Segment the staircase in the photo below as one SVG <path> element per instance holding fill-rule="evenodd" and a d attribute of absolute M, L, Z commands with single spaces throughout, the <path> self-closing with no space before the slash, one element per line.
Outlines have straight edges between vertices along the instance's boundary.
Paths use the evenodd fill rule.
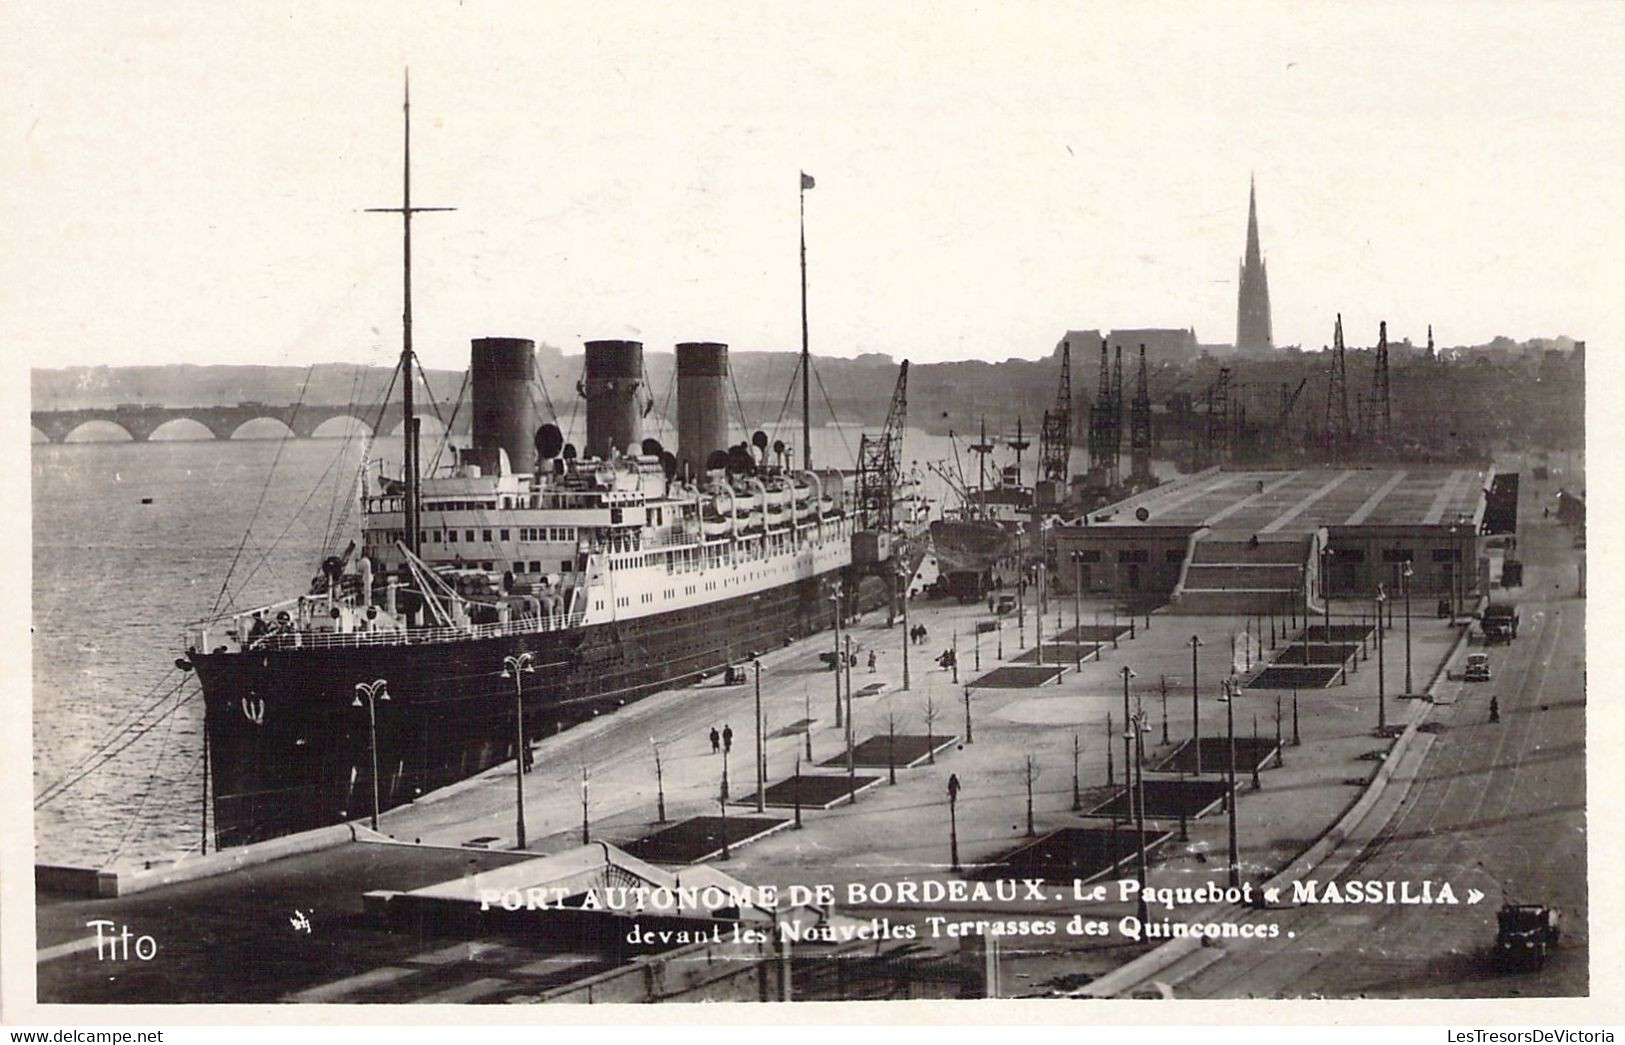
<path fill-rule="evenodd" d="M 1239 615 L 1285 611 L 1293 604 L 1303 607 L 1305 570 L 1313 551 L 1314 538 L 1302 535 L 1258 537 L 1256 545 L 1251 534 L 1210 532 L 1196 538 L 1179 582 L 1172 595 L 1169 613 L 1197 615 Z"/>

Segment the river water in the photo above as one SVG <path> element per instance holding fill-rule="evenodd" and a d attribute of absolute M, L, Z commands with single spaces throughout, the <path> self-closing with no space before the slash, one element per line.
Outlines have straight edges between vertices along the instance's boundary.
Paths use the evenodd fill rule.
<path fill-rule="evenodd" d="M 237 439 L 229 441 L 76 442 L 32 445 L 33 547 L 32 629 L 35 832 L 38 862 L 101 865 L 174 858 L 197 849 L 201 838 L 203 782 L 202 703 L 195 681 L 174 667 L 185 625 L 218 607 L 259 605 L 306 589 L 321 558 L 359 535 L 354 493 L 365 443 L 356 437 L 318 439 Z M 860 432 L 854 428 L 813 429 L 814 459 L 819 466 L 852 467 Z M 949 439 L 908 430 L 904 443 L 905 461 L 954 460 Z M 371 456 L 399 460 L 397 441 L 379 441 Z M 940 506 L 944 485 L 928 473 L 922 487 Z M 960 444 L 960 455 L 968 471 L 974 459 Z M 1026 457 L 1029 482 L 1037 453 Z"/>

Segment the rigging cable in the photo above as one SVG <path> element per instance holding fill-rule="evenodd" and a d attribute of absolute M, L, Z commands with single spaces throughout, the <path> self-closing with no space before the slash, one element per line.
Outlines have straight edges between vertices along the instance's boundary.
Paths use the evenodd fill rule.
<path fill-rule="evenodd" d="M 773 425 L 773 434 L 775 439 L 781 439 L 785 416 L 788 410 L 794 393 L 798 384 L 799 372 L 799 363 L 795 363 L 793 367 L 790 379 L 787 383 L 786 392 L 776 419 Z"/>
<path fill-rule="evenodd" d="M 830 414 L 831 420 L 836 422 L 837 416 L 820 374 L 813 368 L 813 375 L 816 379 L 820 390 Z M 851 447 L 844 434 L 844 429 L 837 427 L 837 432 L 849 458 L 856 464 L 856 456 L 852 451 Z"/>
<path fill-rule="evenodd" d="M 38 809 L 53 801 L 88 776 L 117 757 L 143 736 L 162 723 L 185 703 L 185 697 L 174 704 L 157 718 L 129 736 L 125 743 L 107 753 L 95 764 L 45 790 L 35 799 L 34 808 Z M 168 700 L 181 690 L 184 681 L 163 698 Z"/>
<path fill-rule="evenodd" d="M 287 440 L 280 440 L 271 467 L 268 471 L 247 526 L 232 559 L 210 611 L 211 616 L 219 610 L 222 598 L 226 595 L 229 583 L 252 531 L 253 521 L 259 514 Z M 307 369 L 291 418 L 296 418 L 301 407 L 315 368 L 312 366 Z"/>
<path fill-rule="evenodd" d="M 439 466 L 440 458 L 450 444 L 450 440 L 452 436 L 452 428 L 456 421 L 461 409 L 464 394 L 467 390 L 470 378 L 469 372 L 465 371 L 462 383 L 459 388 L 450 419 L 446 423 L 426 474 L 432 475 Z"/>
<path fill-rule="evenodd" d="M 154 709 L 172 697 L 184 682 L 183 678 L 175 682 L 169 691 L 115 723 L 103 737 L 90 750 L 64 771 L 58 779 L 40 790 L 42 795 L 54 790 L 61 781 L 76 772 L 120 740 L 124 734 Z M 160 681 L 138 699 L 138 703 L 144 701 L 169 681 L 170 677 L 177 669 L 171 668 Z"/>
<path fill-rule="evenodd" d="M 269 560 L 270 555 L 287 535 L 296 523 L 304 518 L 305 511 L 342 456 L 341 452 L 335 456 L 283 528 L 261 553 L 260 557 L 228 599 L 228 606 L 234 606 L 243 592 Z M 213 613 L 209 619 L 217 619 Z"/>
<path fill-rule="evenodd" d="M 107 866 L 113 864 L 131 842 L 136 841 L 144 833 L 148 823 L 142 820 L 148 801 L 155 788 L 159 766 L 163 763 L 173 731 L 176 717 L 173 712 L 187 702 L 188 697 L 178 702 L 165 717 L 167 725 L 153 758 L 146 785 L 143 789 L 136 809 L 127 822 L 126 828 L 112 854 L 106 861 Z"/>
<path fill-rule="evenodd" d="M 750 426 L 745 414 L 737 386 L 737 382 L 731 365 L 728 369 L 730 381 L 734 395 L 736 406 L 740 419 L 743 438 L 749 443 L 751 436 Z"/>
<path fill-rule="evenodd" d="M 330 502 L 322 552 L 323 557 L 333 554 L 337 546 L 338 532 L 346 525 L 349 512 L 349 505 L 353 502 L 348 498 L 343 498 L 344 508 L 341 514 L 340 508 L 341 498 L 337 489 Z M 352 407 L 355 403 L 360 383 L 361 366 L 357 364 L 352 369 L 352 383 L 348 401 Z M 353 446 L 355 437 L 354 426 L 348 426 L 339 450 L 341 456 L 347 455 Z M 367 446 L 364 451 L 361 469 L 364 474 L 366 466 L 365 457 L 371 446 Z"/>

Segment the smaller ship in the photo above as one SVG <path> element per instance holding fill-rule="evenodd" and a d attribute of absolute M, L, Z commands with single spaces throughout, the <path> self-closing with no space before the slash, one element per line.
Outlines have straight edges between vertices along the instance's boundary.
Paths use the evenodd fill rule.
<path fill-rule="evenodd" d="M 988 439 L 984 420 L 979 441 L 967 448 L 978 456 L 977 487 L 971 488 L 958 468 L 957 450 L 952 472 L 944 462 L 930 466 L 961 499 L 961 505 L 930 524 L 930 539 L 944 569 L 987 569 L 1022 553 L 1022 547 L 1034 534 L 1035 489 L 1022 483 L 1022 454 L 1028 447 L 1018 418 L 1016 436 L 1007 445 L 1017 453 L 1015 462 L 1001 467 L 997 485 L 987 485 L 987 458 L 996 447 Z"/>

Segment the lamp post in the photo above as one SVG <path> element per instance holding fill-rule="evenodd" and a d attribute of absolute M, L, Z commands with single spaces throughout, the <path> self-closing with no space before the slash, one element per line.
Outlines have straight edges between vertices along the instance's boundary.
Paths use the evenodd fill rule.
<path fill-rule="evenodd" d="M 663 785 L 663 768 L 659 745 L 655 738 L 651 737 L 651 745 L 653 750 L 657 777 L 657 823 L 667 823 Z"/>
<path fill-rule="evenodd" d="M 851 646 L 850 632 L 845 636 L 846 650 L 846 661 L 844 668 L 846 675 L 846 706 L 845 729 L 847 771 L 849 786 L 849 802 L 855 802 L 854 724 L 852 718 L 852 685 L 850 676 Z"/>
<path fill-rule="evenodd" d="M 516 829 L 517 847 L 523 849 L 526 845 L 526 831 L 525 827 L 523 781 L 525 743 L 522 702 L 522 679 L 525 674 L 534 673 L 533 656 L 530 652 L 524 652 L 516 656 L 504 656 L 502 677 L 513 679 L 515 687 L 516 761 Z"/>
<path fill-rule="evenodd" d="M 902 689 L 907 692 L 910 688 L 910 672 L 909 651 L 910 637 L 909 633 L 908 612 L 909 588 L 908 579 L 903 572 L 899 570 L 899 578 L 902 582 L 903 589 L 901 597 L 902 601 L 903 642 L 902 651 Z"/>
<path fill-rule="evenodd" d="M 1035 628 L 1036 642 L 1037 664 L 1042 665 L 1044 661 L 1043 640 L 1043 615 L 1041 611 L 1035 614 Z"/>
<path fill-rule="evenodd" d="M 752 661 L 755 679 L 755 705 L 754 710 L 755 732 L 755 747 L 757 786 L 756 791 L 756 812 L 765 813 L 765 743 L 763 735 L 763 725 L 761 695 L 761 679 L 762 667 L 758 658 Z"/>
<path fill-rule="evenodd" d="M 1169 727 L 1167 701 L 1168 693 L 1168 687 L 1166 675 L 1159 676 L 1162 707 L 1162 743 L 1165 747 L 1170 743 L 1169 736 Z"/>
<path fill-rule="evenodd" d="M 802 770 L 800 753 L 798 751 L 795 767 L 795 775 L 793 779 L 792 794 L 794 813 L 794 825 L 797 830 L 802 829 L 802 811 L 800 797 L 800 778 Z"/>
<path fill-rule="evenodd" d="M 581 844 L 585 846 L 590 844 L 589 812 L 589 779 L 587 767 L 583 764 L 581 772 L 581 804 L 582 812 L 581 835 Z"/>
<path fill-rule="evenodd" d="M 955 871 L 960 871 L 960 865 L 957 835 L 957 817 L 956 812 L 957 798 L 960 791 L 960 783 L 956 774 L 950 774 L 947 789 L 950 811 L 950 828 L 951 868 Z"/>
<path fill-rule="evenodd" d="M 1018 580 L 1017 603 L 1018 627 L 1018 648 L 1025 646 L 1025 603 L 1026 575 L 1025 562 L 1018 562 Z"/>
<path fill-rule="evenodd" d="M 1235 689 L 1228 678 L 1225 682 L 1225 701 L 1227 709 L 1227 725 L 1229 752 L 1227 781 L 1228 829 L 1229 852 L 1228 861 L 1228 884 L 1233 888 L 1239 888 L 1239 872 L 1237 830 L 1235 763 L 1235 741 L 1233 711 Z"/>
<path fill-rule="evenodd" d="M 1124 750 L 1125 782 L 1130 786 L 1129 799 L 1131 816 L 1133 811 L 1134 799 L 1132 790 L 1133 780 L 1132 754 L 1130 744 L 1132 724 L 1129 695 L 1129 680 L 1137 675 L 1127 664 L 1120 669 L 1120 674 L 1123 680 L 1123 700 L 1125 731 L 1123 736 Z"/>
<path fill-rule="evenodd" d="M 1071 810 L 1075 812 L 1081 811 L 1081 796 L 1079 770 L 1081 747 L 1081 742 L 1079 734 L 1075 732 L 1073 736 L 1073 790 Z"/>
<path fill-rule="evenodd" d="M 1378 623 L 1376 642 L 1379 662 L 1378 677 L 1379 717 L 1378 727 L 1380 731 L 1386 729 L 1385 696 L 1385 665 L 1383 635 L 1380 623 L 1387 596 L 1384 586 L 1379 584 L 1375 600 Z"/>
<path fill-rule="evenodd" d="M 971 706 L 971 687 L 967 685 L 963 688 L 964 700 L 966 744 L 974 744 L 974 738 L 972 729 Z"/>
<path fill-rule="evenodd" d="M 1201 738 L 1199 722 L 1198 669 L 1198 649 L 1204 644 L 1197 635 L 1193 635 L 1189 641 L 1192 653 L 1192 687 L 1191 691 L 1193 714 L 1193 746 L 1195 750 L 1195 775 L 1200 776 L 1202 772 Z"/>
<path fill-rule="evenodd" d="M 806 757 L 809 763 L 813 761 L 812 736 L 812 720 L 810 712 L 810 683 L 804 687 L 804 724 Z"/>
<path fill-rule="evenodd" d="M 843 714 L 841 692 L 841 682 L 843 659 L 841 637 L 841 588 L 837 583 L 832 599 L 834 606 L 834 649 L 835 689 L 835 726 L 841 729 L 843 722 Z"/>
<path fill-rule="evenodd" d="M 1144 896 L 1147 876 L 1147 867 L 1144 832 L 1144 790 L 1143 735 L 1150 727 L 1143 710 L 1136 712 L 1130 722 L 1130 731 L 1134 739 L 1137 757 L 1131 793 L 1137 793 L 1133 803 L 1137 857 L 1137 874 L 1139 885 L 1139 916 L 1142 922 L 1147 921 L 1148 909 Z"/>
<path fill-rule="evenodd" d="M 1073 637 L 1075 652 L 1075 670 L 1081 670 L 1082 647 L 1081 619 L 1082 557 L 1079 551 L 1075 550 L 1069 553 L 1074 565 L 1075 576 L 1074 581 L 1074 633 Z"/>
<path fill-rule="evenodd" d="M 1411 580 L 1413 573 L 1409 559 L 1404 564 L 1401 576 L 1404 601 L 1406 650 L 1405 655 L 1405 693 L 1413 693 L 1412 660 L 1411 603 Z"/>
<path fill-rule="evenodd" d="M 378 831 L 378 821 L 380 808 L 377 747 L 375 701 L 388 701 L 390 697 L 387 691 L 387 682 L 383 679 L 378 679 L 370 683 L 356 683 L 355 688 L 356 693 L 351 706 L 360 707 L 364 695 L 369 715 L 369 743 L 372 777 L 372 807 L 371 826 L 374 831 Z"/>

